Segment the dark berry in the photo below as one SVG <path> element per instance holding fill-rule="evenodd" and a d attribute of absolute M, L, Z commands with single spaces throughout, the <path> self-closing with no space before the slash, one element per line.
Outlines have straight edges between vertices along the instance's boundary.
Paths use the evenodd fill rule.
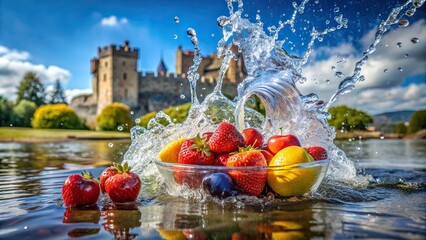
<path fill-rule="evenodd" d="M 206 192 L 207 192 L 212 196 L 217 197 L 221 199 L 231 196 L 233 196 L 238 195 L 238 191 L 235 187 L 231 178 L 228 174 L 224 173 L 212 173 L 207 175 L 203 178 L 202 184 L 203 188 Z"/>

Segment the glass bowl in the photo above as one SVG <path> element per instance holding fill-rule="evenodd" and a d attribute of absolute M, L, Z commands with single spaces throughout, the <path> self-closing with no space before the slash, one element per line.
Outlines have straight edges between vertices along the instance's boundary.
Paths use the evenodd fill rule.
<path fill-rule="evenodd" d="M 160 160 L 155 160 L 156 165 L 165 182 L 166 190 L 169 195 L 176 196 L 188 197 L 191 193 L 195 193 L 199 195 L 209 195 L 209 192 L 203 190 L 203 180 L 207 175 L 215 173 L 224 173 L 230 176 L 234 186 L 239 190 L 239 193 L 249 195 L 257 195 L 249 193 L 238 183 L 242 181 L 249 184 L 252 180 L 254 185 L 259 185 L 254 182 L 264 181 L 267 186 L 275 192 L 284 197 L 299 196 L 310 194 L 316 191 L 320 185 L 327 171 L 329 160 L 324 160 L 284 166 L 268 166 L 262 167 L 258 166 L 236 167 L 197 165 L 181 164 L 164 162 Z"/>

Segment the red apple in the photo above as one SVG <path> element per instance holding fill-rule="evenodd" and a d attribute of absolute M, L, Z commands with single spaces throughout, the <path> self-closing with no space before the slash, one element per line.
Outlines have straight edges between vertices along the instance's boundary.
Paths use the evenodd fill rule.
<path fill-rule="evenodd" d="M 244 138 L 246 146 L 253 146 L 254 148 L 258 148 L 262 146 L 263 144 L 263 137 L 261 133 L 257 129 L 253 128 L 248 128 L 243 130 L 242 134 Z"/>
<path fill-rule="evenodd" d="M 328 158 L 327 152 L 326 151 L 323 147 L 319 146 L 311 146 L 313 147 L 309 147 L 305 148 L 308 152 L 316 161 L 319 160 L 323 160 Z"/>
<path fill-rule="evenodd" d="M 297 138 L 297 137 L 291 134 L 287 134 L 289 135 L 275 135 L 269 138 L 266 149 L 271 153 L 274 154 L 278 153 L 281 150 L 287 147 L 292 146 L 302 146 Z"/>

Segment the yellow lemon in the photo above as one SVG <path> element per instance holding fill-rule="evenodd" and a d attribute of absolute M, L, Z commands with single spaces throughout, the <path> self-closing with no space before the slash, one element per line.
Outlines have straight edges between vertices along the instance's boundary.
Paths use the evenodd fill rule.
<path fill-rule="evenodd" d="M 162 149 L 158 155 L 158 158 L 163 161 L 165 162 L 176 163 L 178 162 L 178 158 L 181 146 L 183 143 L 183 142 L 187 140 L 187 138 L 181 138 L 168 144 Z"/>
<path fill-rule="evenodd" d="M 182 231 L 178 230 L 172 230 L 156 229 L 157 231 L 163 239 L 170 240 L 185 240 L 187 239 L 183 233 Z"/>
<path fill-rule="evenodd" d="M 285 197 L 296 196 L 300 196 L 310 191 L 310 190 L 315 183 L 319 174 L 320 174 L 321 167 L 313 167 L 309 168 L 289 169 L 278 169 L 269 171 L 267 180 L 270 187 L 277 193 Z M 291 146 L 283 149 L 276 154 L 270 162 L 269 166 L 285 166 L 315 161 L 304 148 L 296 146 Z"/>

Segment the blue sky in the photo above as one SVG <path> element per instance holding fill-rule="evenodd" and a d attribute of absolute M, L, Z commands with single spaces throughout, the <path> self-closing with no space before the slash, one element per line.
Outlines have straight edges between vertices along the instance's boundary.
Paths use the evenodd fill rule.
<path fill-rule="evenodd" d="M 98 0 L 78 1 L 59 1 L 45 0 L 42 4 L 38 1 L 20 0 L 8 1 L 0 0 L 0 94 L 13 98 L 12 92 L 24 71 L 29 69 L 39 71 L 47 86 L 57 78 L 61 79 L 69 95 L 91 90 L 91 78 L 89 70 L 89 61 L 96 55 L 97 47 L 112 44 L 120 44 L 125 40 L 130 40 L 131 46 L 140 48 L 140 59 L 138 69 L 142 71 L 153 71 L 157 66 L 162 55 L 167 65 L 173 72 L 175 53 L 178 45 L 182 45 L 185 50 L 192 47 L 185 30 L 189 27 L 196 29 L 203 54 L 210 54 L 216 50 L 217 42 L 221 36 L 221 31 L 216 22 L 217 17 L 229 14 L 225 1 L 201 1 L 197 0 L 119 1 Z M 348 27 L 325 37 L 323 42 L 316 44 L 315 48 L 318 53 L 325 49 L 324 54 L 314 54 L 306 70 L 307 75 L 312 72 L 319 73 L 316 65 L 322 62 L 334 65 L 326 60 L 335 61 L 331 53 L 351 59 L 359 57 L 369 39 L 366 39 L 380 21 L 386 17 L 391 8 L 402 1 L 377 1 L 371 4 L 368 0 L 352 1 L 341 1 L 311 0 L 307 5 L 305 13 L 299 16 L 296 22 L 296 34 L 287 29 L 281 31 L 280 38 L 289 38 L 285 47 L 291 54 L 302 54 L 305 49 L 301 43 L 309 39 L 309 30 L 314 26 L 321 29 L 328 26 L 327 20 L 333 21 L 334 16 L 342 14 L 348 19 Z M 252 0 L 244 2 L 244 9 L 250 19 L 254 19 L 257 12 L 260 16 L 266 27 L 289 18 L 292 12 L 291 1 L 276 1 Z M 424 90 L 426 68 L 417 67 L 409 71 L 405 71 L 391 84 L 378 80 L 372 85 L 361 86 L 359 90 L 368 91 L 395 88 L 407 89 L 414 84 Z M 409 17 L 410 26 L 404 29 L 414 29 L 414 23 L 418 23 L 417 30 L 424 30 L 425 5 L 413 17 Z M 423 36 L 418 35 L 420 42 L 409 49 L 409 39 L 404 42 L 403 50 L 415 52 L 426 53 Z M 309 82 L 301 87 L 302 92 L 317 88 L 314 77 L 308 76 Z M 426 94 L 421 93 L 417 105 L 426 107 Z M 367 110 L 376 108 L 360 104 L 353 105 Z M 415 101 L 411 105 L 396 107 L 392 110 L 402 108 L 415 108 Z M 326 100 L 331 89 L 320 93 Z M 392 61 L 385 67 L 392 68 L 397 61 Z M 343 103 L 351 104 L 352 99 L 348 97 Z M 179 24 L 174 21 L 175 15 L 180 18 Z M 350 71 L 351 67 L 349 63 L 344 69 Z M 396 29 L 395 38 L 397 38 L 399 29 Z M 392 109 L 392 102 L 386 108 Z M 175 33 L 179 38 L 173 39 Z M 391 38 L 389 45 L 394 44 Z M 426 60 L 420 57 L 421 63 Z"/>

